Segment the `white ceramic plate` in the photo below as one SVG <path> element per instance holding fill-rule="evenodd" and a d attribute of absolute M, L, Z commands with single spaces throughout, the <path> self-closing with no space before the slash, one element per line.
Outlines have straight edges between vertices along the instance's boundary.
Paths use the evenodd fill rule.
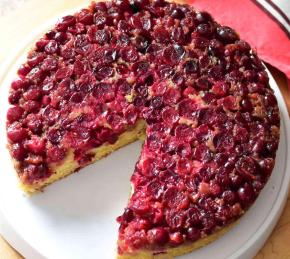
<path fill-rule="evenodd" d="M 0 229 L 5 238 L 26 258 L 58 258 L 65 259 L 94 258 L 111 259 L 115 258 L 116 250 L 115 246 L 118 227 L 115 218 L 122 213 L 127 201 L 130 189 L 129 180 L 141 149 L 141 143 L 136 142 L 115 152 L 111 155 L 71 176 L 46 188 L 44 193 L 40 193 L 29 198 L 24 195 L 17 187 L 17 182 L 6 146 L 6 135 L 5 128 L 6 112 L 8 105 L 7 96 L 10 83 L 15 75 L 17 67 L 25 58 L 27 49 L 39 34 L 38 32 L 20 47 L 2 67 L 0 79 L 0 107 L 0 202 L 1 220 Z M 209 259 L 215 257 L 215 259 L 228 258 L 251 258 L 258 252 L 273 229 L 281 213 L 286 201 L 290 177 L 290 160 L 289 151 L 290 129 L 286 106 L 277 85 L 270 75 L 270 83 L 278 99 L 281 113 L 281 138 L 274 171 L 268 183 L 253 206 L 230 232 L 211 244 L 190 254 L 180 257 L 180 259 L 198 258 Z M 40 32 L 44 31 L 54 23 L 49 23 Z"/>

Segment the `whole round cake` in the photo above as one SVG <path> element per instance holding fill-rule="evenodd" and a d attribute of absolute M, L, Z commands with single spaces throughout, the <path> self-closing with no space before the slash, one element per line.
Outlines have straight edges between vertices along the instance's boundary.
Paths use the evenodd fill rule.
<path fill-rule="evenodd" d="M 18 70 L 18 78 L 12 82 L 9 94 L 10 107 L 7 113 L 7 127 L 8 145 L 22 189 L 29 193 L 41 190 L 47 185 L 74 172 L 138 138 L 145 139 L 142 151 L 131 178 L 132 192 L 123 214 L 117 218 L 119 223 L 118 258 L 171 258 L 191 251 L 215 239 L 229 228 L 253 203 L 266 183 L 273 169 L 279 140 L 279 110 L 264 67 L 254 50 L 229 27 L 219 25 L 207 12 L 200 12 L 188 5 L 167 2 L 163 0 L 116 0 L 111 2 L 97 2 L 73 15 L 65 16 L 37 42 L 28 55 L 27 60 Z"/>

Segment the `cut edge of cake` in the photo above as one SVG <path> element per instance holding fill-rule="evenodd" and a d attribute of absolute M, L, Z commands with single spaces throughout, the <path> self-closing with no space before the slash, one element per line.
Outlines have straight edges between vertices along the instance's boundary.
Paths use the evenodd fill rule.
<path fill-rule="evenodd" d="M 90 150 L 85 154 L 89 154 L 93 157 L 91 161 L 83 165 L 79 165 L 74 159 L 74 155 L 73 150 L 70 150 L 65 158 L 61 162 L 57 164 L 51 165 L 50 170 L 52 170 L 52 174 L 47 178 L 43 180 L 35 182 L 31 184 L 23 182 L 19 176 L 17 175 L 19 182 L 19 186 L 24 192 L 28 194 L 32 194 L 39 191 L 42 191 L 44 187 L 69 175 L 88 165 L 93 163 L 108 155 L 116 150 L 129 144 L 139 139 L 144 140 L 144 133 L 146 126 L 145 121 L 139 119 L 133 127 L 124 132 L 119 136 L 117 141 L 113 144 L 105 143 L 99 147 Z M 17 162 L 13 160 L 17 173 L 17 174 L 21 174 L 21 170 Z"/>
<path fill-rule="evenodd" d="M 211 234 L 202 238 L 201 239 L 194 242 L 188 242 L 180 246 L 174 247 L 166 247 L 162 250 L 157 251 L 146 249 L 138 250 L 135 252 L 130 253 L 120 254 L 117 255 L 117 259 L 169 259 L 189 253 L 193 251 L 201 248 L 215 241 L 228 232 L 237 224 L 238 224 L 239 220 L 236 221 L 228 225 L 217 230 Z"/>

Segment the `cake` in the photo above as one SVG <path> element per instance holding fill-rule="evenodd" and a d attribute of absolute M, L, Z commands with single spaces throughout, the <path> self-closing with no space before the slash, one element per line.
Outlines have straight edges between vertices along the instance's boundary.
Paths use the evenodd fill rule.
<path fill-rule="evenodd" d="M 26 62 L 18 69 L 18 77 L 11 84 L 9 95 L 10 108 L 7 112 L 7 127 L 8 147 L 15 166 L 21 188 L 28 193 L 40 192 L 47 185 L 76 171 L 137 139 L 145 141 L 131 178 L 132 191 L 124 212 L 119 216 L 118 259 L 171 258 L 192 251 L 214 240 L 233 225 L 253 203 L 265 185 L 273 169 L 279 141 L 279 109 L 263 64 L 255 52 L 232 28 L 218 24 L 208 13 L 195 10 L 193 6 L 167 2 L 163 0 L 116 0 L 112 2 L 93 2 L 89 7 L 74 14 L 61 18 L 54 27 L 39 39 L 28 54 Z"/>

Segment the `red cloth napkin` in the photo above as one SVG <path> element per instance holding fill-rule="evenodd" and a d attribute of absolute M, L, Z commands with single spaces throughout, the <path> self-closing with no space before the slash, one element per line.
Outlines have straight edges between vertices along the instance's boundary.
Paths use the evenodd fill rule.
<path fill-rule="evenodd" d="M 239 34 L 241 38 L 249 42 L 253 48 L 255 48 L 260 58 L 284 72 L 290 81 L 290 34 L 289 30 L 290 26 L 289 19 L 286 14 L 288 11 L 289 4 L 288 0 L 281 0 L 283 9 L 280 9 L 278 5 L 280 1 L 260 0 L 188 0 L 197 10 L 210 12 L 216 20 L 223 25 L 227 25 L 235 29 Z"/>

